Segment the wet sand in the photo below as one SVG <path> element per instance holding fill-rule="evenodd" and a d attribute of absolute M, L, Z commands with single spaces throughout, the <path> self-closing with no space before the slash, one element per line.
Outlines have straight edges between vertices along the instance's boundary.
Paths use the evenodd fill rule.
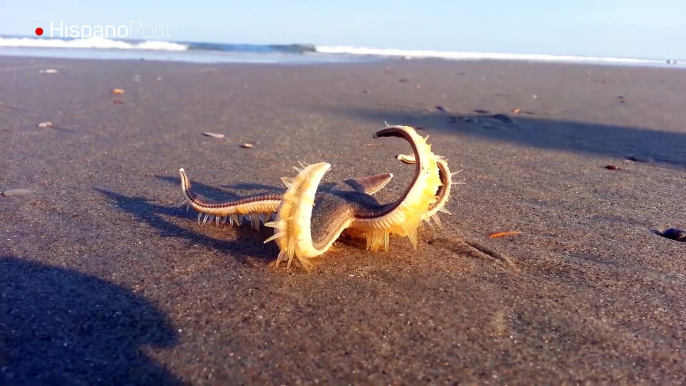
<path fill-rule="evenodd" d="M 0 383 L 9 384 L 267 384 L 473 384 L 680 384 L 686 382 L 686 244 L 661 237 L 652 231 L 686 225 L 686 72 L 672 69 L 496 62 L 407 61 L 316 66 L 270 65 L 207 65 L 151 62 L 0 58 L 0 189 L 31 188 L 33 195 L 0 198 Z M 464 185 L 456 185 L 441 229 L 423 227 L 417 251 L 407 239 L 392 237 L 390 252 L 365 252 L 363 239 L 342 237 L 309 275 L 299 265 L 272 267 L 278 251 L 274 243 L 263 245 L 270 232 L 197 223 L 195 214 L 181 207 L 178 167 L 184 167 L 201 195 L 216 199 L 281 189 L 280 176 L 293 176 L 298 161 L 332 163 L 324 183 L 390 171 L 397 177 L 378 197 L 390 202 L 402 192 L 413 170 L 392 157 L 410 150 L 401 139 L 371 139 L 384 122 L 422 127 L 437 153 L 446 157 Z M 489 233 L 520 230 L 518 235 L 490 239 Z M 223 133 L 224 140 L 203 136 L 202 132 Z M 110 94 L 115 87 L 126 90 L 122 96 Z M 250 150 L 239 147 L 243 141 L 255 144 Z M 53 127 L 36 127 L 49 120 Z"/>

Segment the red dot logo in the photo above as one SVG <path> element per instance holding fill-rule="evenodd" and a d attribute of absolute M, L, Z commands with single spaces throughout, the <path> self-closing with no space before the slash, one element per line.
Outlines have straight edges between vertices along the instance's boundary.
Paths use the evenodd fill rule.
<path fill-rule="evenodd" d="M 37 36 L 41 36 L 43 33 L 44 32 L 42 28 L 40 28 L 40 27 L 36 29 L 35 32 Z"/>

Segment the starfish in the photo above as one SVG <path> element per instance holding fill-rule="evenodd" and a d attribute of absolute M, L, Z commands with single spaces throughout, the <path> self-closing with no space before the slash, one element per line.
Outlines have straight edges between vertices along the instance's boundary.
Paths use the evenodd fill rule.
<path fill-rule="evenodd" d="M 375 134 L 374 138 L 387 137 L 399 137 L 408 141 L 413 149 L 414 157 L 401 157 L 404 161 L 415 164 L 415 174 L 411 184 L 397 200 L 388 204 L 380 204 L 371 196 L 360 192 L 345 185 L 338 185 L 328 191 L 316 194 L 319 183 L 331 165 L 325 162 L 310 165 L 301 170 L 296 178 L 292 180 L 277 210 L 276 220 L 264 225 L 275 228 L 275 234 L 266 241 L 275 240 L 280 249 L 276 264 L 287 259 L 289 267 L 295 256 L 308 271 L 313 267 L 312 259 L 326 252 L 343 231 L 349 228 L 364 233 L 367 239 L 367 249 L 373 251 L 381 249 L 388 250 L 389 244 L 389 236 L 393 233 L 408 237 L 416 249 L 418 241 L 417 230 L 420 222 L 427 219 L 432 207 L 437 210 L 440 206 L 439 202 L 447 202 L 446 190 L 440 191 L 441 186 L 440 171 L 437 161 L 440 158 L 431 152 L 431 148 L 426 139 L 417 134 L 413 128 L 405 126 L 388 126 Z M 437 193 L 445 194 L 445 197 L 436 197 Z"/>
<path fill-rule="evenodd" d="M 399 155 L 395 157 L 402 162 L 415 165 L 415 175 L 412 182 L 400 198 L 388 204 L 380 204 L 372 195 L 387 185 L 394 175 L 387 173 L 369 177 L 346 180 L 327 191 L 318 191 L 319 182 L 332 165 L 324 162 L 311 165 L 301 164 L 302 168 L 296 168 L 299 173 L 294 179 L 281 178 L 288 190 L 283 194 L 262 194 L 245 197 L 234 201 L 219 203 L 207 203 L 191 192 L 190 182 L 183 169 L 180 169 L 184 202 L 199 212 L 198 219 L 204 214 L 204 222 L 213 219 L 239 224 L 242 216 L 247 216 L 255 229 L 259 227 L 260 222 L 275 215 L 275 221 L 265 222 L 265 226 L 275 228 L 275 234 L 264 242 L 275 240 L 280 249 L 276 264 L 287 259 L 289 268 L 295 256 L 309 272 L 313 266 L 312 259 L 326 252 L 346 228 L 364 234 L 367 239 L 367 249 L 374 251 L 381 249 L 388 250 L 390 233 L 395 233 L 409 238 L 416 249 L 418 240 L 417 231 L 420 222 L 432 220 L 440 227 L 438 211 L 449 213 L 444 207 L 449 200 L 453 174 L 448 167 L 447 160 L 431 152 L 431 146 L 427 144 L 427 139 L 417 134 L 413 128 L 405 126 L 388 126 L 373 137 L 400 137 L 408 141 L 413 148 L 413 155 Z"/>
<path fill-rule="evenodd" d="M 259 231 L 259 225 L 274 216 L 281 202 L 283 194 L 271 193 L 265 193 L 247 196 L 232 201 L 218 202 L 210 202 L 206 201 L 193 192 L 191 188 L 192 185 L 184 169 L 180 167 L 179 172 L 181 179 L 181 188 L 185 200 L 178 206 L 185 205 L 198 211 L 198 224 L 215 220 L 217 225 L 228 221 L 230 225 L 240 225 L 244 218 L 248 219 L 254 229 Z M 345 183 L 349 185 L 356 190 L 369 195 L 373 195 L 387 185 L 394 176 L 391 172 L 372 176 L 346 180 Z M 283 176 L 282 180 L 287 187 L 291 184 L 291 180 Z"/>

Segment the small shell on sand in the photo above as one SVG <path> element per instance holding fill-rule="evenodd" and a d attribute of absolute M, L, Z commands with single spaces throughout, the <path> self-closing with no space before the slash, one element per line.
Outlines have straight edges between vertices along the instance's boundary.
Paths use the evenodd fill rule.
<path fill-rule="evenodd" d="M 116 89 L 113 89 L 111 93 L 115 95 L 120 95 L 125 93 L 126 92 L 122 89 L 114 88 Z"/>
<path fill-rule="evenodd" d="M 221 139 L 225 137 L 224 134 L 215 133 L 209 132 L 203 132 L 202 134 L 206 136 L 213 137 L 211 138 Z"/>
<path fill-rule="evenodd" d="M 42 122 L 38 124 L 37 123 L 37 127 L 43 128 L 52 127 L 52 122 Z"/>
<path fill-rule="evenodd" d="M 240 145 L 241 148 L 245 148 L 248 149 L 253 148 L 253 144 L 251 143 L 244 143 Z"/>
<path fill-rule="evenodd" d="M 2 196 L 9 197 L 14 196 L 27 195 L 32 193 L 29 189 L 11 189 L 4 191 L 0 192 Z"/>
<path fill-rule="evenodd" d="M 488 235 L 489 238 L 497 238 L 501 237 L 512 236 L 521 234 L 521 232 L 519 231 L 506 231 L 504 232 L 499 232 L 493 233 Z"/>

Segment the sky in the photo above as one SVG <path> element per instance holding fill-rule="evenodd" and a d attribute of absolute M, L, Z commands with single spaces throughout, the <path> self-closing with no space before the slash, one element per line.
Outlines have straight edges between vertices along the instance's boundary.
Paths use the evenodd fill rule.
<path fill-rule="evenodd" d="M 288 0 L 205 1 L 201 0 L 119 0 L 110 2 L 67 0 L 0 0 L 0 35 L 33 35 L 38 26 L 48 31 L 51 22 L 57 27 L 61 21 L 66 25 L 128 25 L 136 21 L 149 26 L 164 26 L 165 38 L 159 40 L 230 43 L 265 44 L 311 43 L 315 45 L 430 50 L 622 57 L 665 59 L 686 59 L 686 0 L 494 0 L 468 1 L 454 0 L 396 1 L 382 0 Z"/>

